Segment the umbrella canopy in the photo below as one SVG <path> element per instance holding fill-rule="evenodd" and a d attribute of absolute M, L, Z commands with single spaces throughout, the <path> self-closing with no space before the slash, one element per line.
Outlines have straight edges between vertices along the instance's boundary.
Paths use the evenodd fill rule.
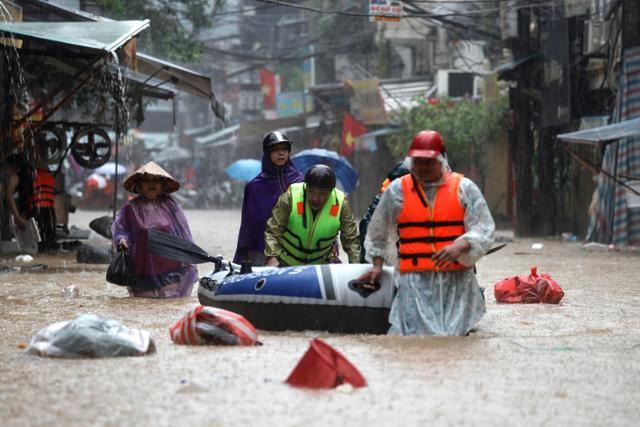
<path fill-rule="evenodd" d="M 262 166 L 261 161 L 253 159 L 240 159 L 227 166 L 224 170 L 230 177 L 235 179 L 248 182 L 254 178 L 261 172 Z"/>
<path fill-rule="evenodd" d="M 154 161 L 158 163 L 163 163 L 169 161 L 183 160 L 192 158 L 191 152 L 184 148 L 177 146 L 170 146 L 163 150 L 153 156 Z"/>
<path fill-rule="evenodd" d="M 348 193 L 353 192 L 357 186 L 358 180 L 358 174 L 348 160 L 344 157 L 333 151 L 323 149 L 315 148 L 302 151 L 292 157 L 291 159 L 295 166 L 304 174 L 314 165 L 319 164 L 324 164 L 332 168 L 336 174 L 339 188 Z"/>
<path fill-rule="evenodd" d="M 108 176 L 112 176 L 116 174 L 116 162 L 108 162 L 98 168 L 96 168 L 93 172 L 98 174 Z M 117 164 L 117 171 L 118 175 L 122 175 L 126 174 L 127 170 L 126 166 L 121 164 Z"/>

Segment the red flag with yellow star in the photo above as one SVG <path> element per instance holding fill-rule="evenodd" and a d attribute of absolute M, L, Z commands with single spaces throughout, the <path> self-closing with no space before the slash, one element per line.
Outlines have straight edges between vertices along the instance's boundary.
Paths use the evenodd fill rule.
<path fill-rule="evenodd" d="M 343 117 L 342 140 L 340 148 L 340 155 L 347 156 L 353 152 L 355 145 L 355 138 L 367 132 L 366 127 L 355 119 L 350 113 L 345 111 Z"/>

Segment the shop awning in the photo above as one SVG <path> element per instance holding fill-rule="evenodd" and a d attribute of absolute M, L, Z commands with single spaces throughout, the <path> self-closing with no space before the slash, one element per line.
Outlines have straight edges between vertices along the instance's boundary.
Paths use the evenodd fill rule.
<path fill-rule="evenodd" d="M 77 22 L 0 22 L 0 32 L 3 36 L 42 41 L 48 43 L 72 46 L 92 51 L 105 52 L 113 52 L 149 26 L 149 20 L 141 21 Z"/>
<path fill-rule="evenodd" d="M 240 129 L 241 125 L 238 124 L 218 131 L 205 136 L 193 138 L 197 144 L 208 145 L 219 142 L 225 141 L 229 141 L 233 138 L 229 138 L 230 136 L 234 136 L 235 132 L 236 132 Z"/>
<path fill-rule="evenodd" d="M 163 85 L 163 88 L 157 87 L 163 83 L 155 79 L 150 79 L 146 76 L 127 68 L 121 67 L 122 76 L 131 84 L 129 91 L 133 91 L 143 96 L 148 97 L 162 99 L 171 99 L 175 97 L 176 90 L 168 85 Z M 42 64 L 52 67 L 70 76 L 75 75 L 79 70 L 71 65 L 54 57 L 45 57 L 42 57 Z M 97 83 L 89 80 L 88 84 L 96 85 Z M 115 65 L 110 63 L 108 66 L 115 68 Z"/>
<path fill-rule="evenodd" d="M 589 144 L 602 143 L 623 138 L 634 137 L 640 136 L 640 118 L 638 118 L 613 124 L 575 132 L 560 134 L 556 136 L 557 139 L 563 141 Z"/>
<path fill-rule="evenodd" d="M 162 81 L 168 81 L 178 88 L 186 92 L 202 97 L 209 98 L 213 96 L 213 92 L 211 88 L 211 83 L 209 77 L 203 75 L 178 65 L 167 62 L 142 53 L 137 53 L 138 71 Z"/>
<path fill-rule="evenodd" d="M 170 62 L 165 61 L 137 51 L 136 57 L 138 67 L 137 71 L 158 80 L 162 84 L 154 86 L 160 88 L 169 83 L 172 87 L 191 94 L 209 99 L 212 111 L 218 117 L 224 121 L 225 109 L 223 104 L 217 100 L 213 91 L 211 78 Z M 59 19 L 90 24 L 116 22 L 107 18 L 57 4 L 50 3 L 42 0 L 24 0 L 24 8 L 25 20 L 34 19 L 49 19 L 54 20 Z"/>
<path fill-rule="evenodd" d="M 167 85 L 157 79 L 149 79 L 148 76 L 138 73 L 130 69 L 124 68 L 123 71 L 123 77 L 135 86 L 139 88 L 139 91 L 142 96 L 161 99 L 174 99 L 177 90 L 171 85 Z"/>
<path fill-rule="evenodd" d="M 211 100 L 211 106 L 212 110 L 216 116 L 224 120 L 225 109 L 223 104 L 216 99 L 211 84 L 211 79 L 206 76 L 178 65 L 138 52 L 137 57 L 138 71 L 154 78 L 160 81 L 171 83 L 174 87 L 178 89 L 196 96 L 203 97 Z"/>

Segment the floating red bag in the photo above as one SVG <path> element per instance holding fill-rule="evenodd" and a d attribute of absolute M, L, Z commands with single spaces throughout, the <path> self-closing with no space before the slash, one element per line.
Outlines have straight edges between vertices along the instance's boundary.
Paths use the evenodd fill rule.
<path fill-rule="evenodd" d="M 316 338 L 312 340 L 308 349 L 289 376 L 285 382 L 295 387 L 319 388 L 331 388 L 336 387 L 344 383 L 350 384 L 354 387 L 365 387 L 367 384 L 365 379 L 355 366 L 339 352 L 320 339 Z"/>
<path fill-rule="evenodd" d="M 254 326 L 241 315 L 227 310 L 200 305 L 196 307 L 170 327 L 170 335 L 173 342 L 177 344 L 195 345 L 210 344 L 233 345 L 255 345 L 257 341 L 257 333 Z"/>
<path fill-rule="evenodd" d="M 540 303 L 557 304 L 563 298 L 564 293 L 560 285 L 547 274 L 543 273 L 537 274 L 537 267 L 532 267 L 530 275 L 524 275 L 516 276 L 504 279 L 495 283 L 494 288 L 494 294 L 497 301 L 504 303 Z"/>

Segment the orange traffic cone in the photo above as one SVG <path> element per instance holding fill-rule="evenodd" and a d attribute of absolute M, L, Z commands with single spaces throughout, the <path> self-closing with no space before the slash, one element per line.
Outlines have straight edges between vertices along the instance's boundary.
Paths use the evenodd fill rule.
<path fill-rule="evenodd" d="M 297 387 L 320 388 L 332 388 L 344 383 L 348 383 L 355 387 L 363 387 L 367 385 L 366 381 L 357 368 L 350 363 L 343 355 L 323 341 L 316 338 L 311 341 L 309 348 L 287 379 L 286 383 Z"/>

